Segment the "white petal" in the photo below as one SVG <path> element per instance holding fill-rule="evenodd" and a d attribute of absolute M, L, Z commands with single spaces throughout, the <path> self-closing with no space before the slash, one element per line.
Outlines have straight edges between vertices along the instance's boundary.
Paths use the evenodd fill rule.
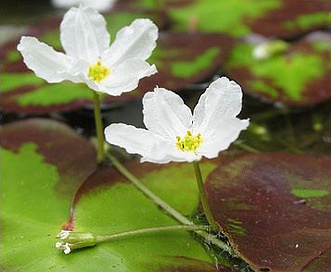
<path fill-rule="evenodd" d="M 237 118 L 230 119 L 223 119 L 218 122 L 218 124 L 215 123 L 216 127 L 211 131 L 210 129 L 209 133 L 202 135 L 204 141 L 201 145 L 200 150 L 199 148 L 198 153 L 205 157 L 209 158 L 209 159 L 217 157 L 219 152 L 225 150 L 229 147 L 231 143 L 237 139 L 239 135 L 242 130 L 246 129 L 249 124 L 249 119 L 241 120 Z"/>
<path fill-rule="evenodd" d="M 140 79 L 147 77 L 157 72 L 155 65 L 150 66 L 147 62 L 139 59 L 129 59 L 118 66 L 110 68 L 110 75 L 103 81 L 99 84 L 98 91 L 104 92 L 110 95 L 116 96 L 120 95 L 124 92 L 128 92 L 133 90 L 137 88 Z"/>
<path fill-rule="evenodd" d="M 58 8 L 66 8 L 66 9 L 79 4 L 79 3 L 83 3 L 84 5 L 89 6 L 99 11 L 107 11 L 114 5 L 116 0 L 52 0 L 52 5 Z"/>
<path fill-rule="evenodd" d="M 109 46 L 110 40 L 110 36 L 106 28 L 106 22 L 102 15 L 92 8 L 80 5 L 80 8 L 72 8 L 66 13 L 60 26 L 61 32 L 61 39 L 62 45 L 67 54 L 67 55 L 86 60 L 90 63 L 94 64 L 98 59 L 106 50 Z"/>
<path fill-rule="evenodd" d="M 156 45 L 156 40 L 158 36 L 158 31 L 157 27 L 151 20 L 147 19 L 137 19 L 132 22 L 132 24 L 123 28 L 117 33 L 115 41 L 112 44 L 107 53 L 109 60 L 108 66 L 109 65 L 111 66 L 120 63 L 131 58 L 139 58 L 145 60 L 150 56 L 152 51 Z"/>
<path fill-rule="evenodd" d="M 135 128 L 134 126 L 122 124 L 110 124 L 105 130 L 105 137 L 108 142 L 126 149 L 127 152 L 133 154 L 138 154 L 142 156 L 141 162 L 146 161 L 156 163 L 167 163 L 171 161 L 186 161 L 184 154 L 180 153 L 175 144 L 154 133 L 144 129 Z"/>
<path fill-rule="evenodd" d="M 44 79 L 50 83 L 60 82 L 64 80 L 70 80 L 74 82 L 83 82 L 80 78 L 80 74 L 83 70 L 87 68 L 87 64 L 81 62 L 77 62 L 71 58 L 60 52 L 56 52 L 53 48 L 49 46 L 44 43 L 39 42 L 36 38 L 32 37 L 27 37 L 23 36 L 17 48 L 21 53 L 23 57 L 24 61 L 28 68 L 34 71 L 37 76 Z"/>
<path fill-rule="evenodd" d="M 193 117 L 193 127 L 195 132 L 202 132 L 207 131 L 214 128 L 214 123 L 221 119 L 235 118 L 241 110 L 242 104 L 242 93 L 241 88 L 238 84 L 233 81 L 230 81 L 227 77 L 222 77 L 211 83 L 207 89 L 204 94 L 202 94 L 197 105 L 194 110 Z"/>
<path fill-rule="evenodd" d="M 181 98 L 176 94 L 163 88 L 155 88 L 153 92 L 147 92 L 143 98 L 143 103 L 144 123 L 148 130 L 149 130 L 173 141 L 176 141 L 176 136 L 184 136 L 187 131 L 191 129 L 192 119 L 192 114 L 190 109 L 186 106 Z"/>

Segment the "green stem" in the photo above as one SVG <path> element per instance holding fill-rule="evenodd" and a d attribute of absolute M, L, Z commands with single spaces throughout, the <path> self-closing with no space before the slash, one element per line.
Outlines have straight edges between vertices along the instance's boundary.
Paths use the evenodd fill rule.
<path fill-rule="evenodd" d="M 175 226 L 156 227 L 152 228 L 141 229 L 130 231 L 125 232 L 109 235 L 96 235 L 96 242 L 98 243 L 103 242 L 107 242 L 120 239 L 134 236 L 147 234 L 154 233 L 158 233 L 166 231 L 184 230 L 188 231 L 201 230 L 207 230 L 211 227 L 203 225 L 177 225 Z"/>
<path fill-rule="evenodd" d="M 199 163 L 198 161 L 194 161 L 193 163 L 195 174 L 200 196 L 200 198 L 203 208 L 205 214 L 208 222 L 213 229 L 214 230 L 218 230 L 219 228 L 214 219 L 211 212 L 208 202 L 203 182 L 200 168 Z"/>
<path fill-rule="evenodd" d="M 94 107 L 94 112 L 96 131 L 98 143 L 97 146 L 97 159 L 98 163 L 99 163 L 103 162 L 104 158 L 104 137 L 102 120 L 100 106 L 100 101 L 99 94 L 95 91 L 93 91 Z"/>
<path fill-rule="evenodd" d="M 133 183 L 136 187 L 148 197 L 157 205 L 160 207 L 169 214 L 171 215 L 179 222 L 186 225 L 193 225 L 193 222 L 192 222 L 185 217 L 180 213 L 174 209 L 156 195 L 141 183 L 139 179 L 138 179 L 123 166 L 115 157 L 110 154 L 106 154 L 112 163 L 117 169 L 120 173 Z"/>
<path fill-rule="evenodd" d="M 253 153 L 260 153 L 260 151 L 255 148 L 243 143 L 239 142 L 234 142 L 233 144 L 246 151 Z"/>
<path fill-rule="evenodd" d="M 140 182 L 141 181 L 131 173 L 113 156 L 109 153 L 107 153 L 108 158 L 117 169 L 120 173 L 133 183 L 136 187 L 148 197 L 158 206 L 164 210 L 165 212 L 169 214 L 179 222 L 185 225 L 192 226 L 194 225 L 194 223 L 181 214 L 156 195 Z M 209 232 L 202 230 L 193 230 L 196 234 L 212 244 L 227 252 L 234 255 L 232 248 L 222 241 L 213 236 Z"/>

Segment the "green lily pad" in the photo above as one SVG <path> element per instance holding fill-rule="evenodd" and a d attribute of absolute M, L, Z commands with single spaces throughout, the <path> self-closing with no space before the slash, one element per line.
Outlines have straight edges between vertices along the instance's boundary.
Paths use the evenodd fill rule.
<path fill-rule="evenodd" d="M 51 270 L 58 271 L 62 269 L 72 271 L 77 269 L 67 268 L 73 265 L 68 263 L 66 259 L 54 250 L 54 236 L 58 231 L 60 225 L 65 223 L 70 206 L 73 192 L 77 189 L 84 180 L 96 168 L 96 153 L 94 147 L 85 139 L 78 135 L 68 127 L 57 122 L 40 119 L 21 121 L 3 126 L 1 130 L 1 192 L 1 222 L 2 226 L 1 263 L 2 271 L 42 271 Z M 80 262 L 73 261 L 77 266 Z"/>
<path fill-rule="evenodd" d="M 114 271 L 217 271 L 213 261 L 200 243 L 194 240 L 189 233 L 177 231 L 135 237 L 98 245 L 93 248 L 77 251 L 67 255 L 57 251 L 54 245 L 56 235 L 60 229 L 69 227 L 66 223 L 71 209 L 72 197 L 79 187 L 80 197 L 74 201 L 74 229 L 78 231 L 91 231 L 101 235 L 147 227 L 174 225 L 179 224 L 163 212 L 131 184 L 126 181 L 111 166 L 104 166 L 91 175 L 96 167 L 96 156 L 94 148 L 89 142 L 61 123 L 42 119 L 33 119 L 5 125 L 1 130 L 2 162 L 1 167 L 1 196 L 2 206 L 1 210 L 2 230 L 2 271 L 44 271 L 48 270 L 59 271 L 89 271 L 93 270 Z M 193 179 L 194 175 L 191 165 L 177 164 L 165 168 L 148 165 L 135 164 L 136 174 L 141 176 L 145 184 L 155 191 L 160 187 L 160 193 L 179 210 L 188 216 L 198 207 L 198 193 Z M 215 168 L 215 162 L 203 164 L 205 175 Z M 187 191 L 176 199 L 173 195 L 179 191 Z M 218 271 L 229 272 L 230 270 L 220 265 Z M 181 182 L 171 178 L 172 174 L 181 177 Z M 87 184 L 92 184 L 92 188 L 88 188 Z"/>
<path fill-rule="evenodd" d="M 227 233 L 229 238 L 236 247 L 237 252 L 256 270 L 263 269 L 270 269 L 262 271 L 313 271 L 328 272 L 331 264 L 329 257 L 331 240 L 330 234 L 331 224 L 330 186 L 331 182 L 331 158 L 324 156 L 298 155 L 287 153 L 265 153 L 263 154 L 248 154 L 226 163 L 207 177 L 206 187 L 212 211 L 216 220 Z"/>
<path fill-rule="evenodd" d="M 208 78 L 212 75 L 220 68 L 227 57 L 235 41 L 226 35 L 216 34 L 190 33 L 173 33 L 167 32 L 160 35 L 157 46 L 150 59 L 150 63 L 155 63 L 158 69 L 158 73 L 148 78 L 144 79 L 138 87 L 141 93 L 151 90 L 156 86 L 160 86 L 175 91 L 177 91 L 192 84 L 200 82 Z"/>
<path fill-rule="evenodd" d="M 115 233 L 143 228 L 163 226 L 178 225 L 179 223 L 164 213 L 122 176 L 112 166 L 103 166 L 91 175 L 77 192 L 72 208 L 74 216 L 68 220 L 68 226 L 75 231 L 89 231 L 102 234 Z M 92 254 L 102 253 L 111 256 L 117 256 L 117 260 L 112 260 L 113 264 L 119 269 L 138 267 L 140 269 L 128 271 L 163 271 L 166 267 L 170 271 L 183 267 L 189 270 L 194 268 L 198 271 L 214 271 L 213 263 L 201 245 L 197 242 L 186 232 L 169 232 L 126 239 L 116 242 L 101 244 L 89 250 Z M 195 211 L 198 205 L 198 192 L 194 182 L 194 174 L 191 165 L 173 165 L 166 168 L 149 164 L 133 164 L 130 168 L 134 173 L 139 175 L 143 183 L 150 188 L 180 212 L 189 216 Z M 212 163 L 204 165 L 205 174 L 216 166 Z M 180 182 L 174 182 L 171 176 L 180 177 Z M 178 198 L 173 196 L 179 191 L 185 191 L 187 194 L 178 194 Z M 101 207 L 107 207 L 105 212 Z"/>
<path fill-rule="evenodd" d="M 329 38 L 327 39 L 304 39 L 289 45 L 289 49 L 282 53 L 277 54 L 263 60 L 258 60 L 254 58 L 253 53 L 254 45 L 246 42 L 239 43 L 232 52 L 228 61 L 225 65 L 225 72 L 232 78 L 241 84 L 245 92 L 267 100 L 293 106 L 304 106 L 313 105 L 328 100 L 331 96 L 331 88 L 329 82 L 329 77 L 331 70 L 329 61 L 330 55 Z"/>
<path fill-rule="evenodd" d="M 237 37 L 251 33 L 250 25 L 246 21 L 265 16 L 269 11 L 281 6 L 281 1 L 277 0 L 255 1 L 246 1 L 240 0 L 230 1 L 198 0 L 193 1 L 187 1 L 187 5 L 174 6 L 169 8 L 169 13 L 170 17 L 174 22 L 174 29 L 182 31 L 189 29 L 191 23 L 195 21 L 196 29 L 203 32 L 220 32 L 229 34 L 229 35 Z"/>
<path fill-rule="evenodd" d="M 331 6 L 330 2 L 325 0 L 308 1 L 302 0 L 283 0 L 281 6 L 268 12 L 267 16 L 258 18 L 249 24 L 253 32 L 261 34 L 268 37 L 276 37 L 288 39 L 299 36 L 306 33 L 317 30 L 328 29 L 331 22 L 329 13 Z"/>
<path fill-rule="evenodd" d="M 141 98 L 146 92 L 152 90 L 156 85 L 177 91 L 192 84 L 200 82 L 212 76 L 225 60 L 234 41 L 227 36 L 218 34 L 203 34 L 193 33 L 181 34 L 180 33 L 160 33 L 157 46 L 148 62 L 156 64 L 158 70 L 157 74 L 141 80 L 137 90 L 118 96 L 103 95 L 104 104 Z M 18 41 L 4 44 L 1 57 L 3 62 L 3 74 L 1 81 L 2 88 L 1 93 L 2 98 L 1 103 L 2 109 L 7 112 L 16 112 L 32 114 L 67 111 L 92 104 L 92 93 L 82 84 L 75 84 L 68 82 L 49 85 L 43 80 L 38 78 L 26 68 L 16 49 Z M 39 40 L 44 42 L 61 51 L 58 26 L 60 22 L 58 18 L 50 22 L 50 26 L 37 26 L 31 29 L 31 35 L 37 36 Z M 108 27 L 113 37 L 120 28 L 128 24 L 138 17 L 149 17 L 145 14 L 121 12 L 115 12 L 106 16 Z M 149 14 L 150 19 L 156 16 Z"/>
<path fill-rule="evenodd" d="M 163 10 L 169 17 L 172 22 L 171 26 L 172 30 L 185 31 L 193 29 L 202 32 L 219 32 L 238 37 L 252 33 L 258 33 L 270 37 L 280 37 L 284 38 L 295 37 L 313 30 L 320 29 L 327 29 L 330 24 L 329 12 L 330 8 L 330 2 L 325 0 L 310 1 L 300 0 L 266 0 L 262 1 L 256 0 L 236 0 L 228 1 L 206 0 L 181 0 L 177 1 L 171 0 L 148 0 L 142 1 L 133 0 L 125 2 L 131 9 L 138 8 L 145 8 L 153 10 Z"/>

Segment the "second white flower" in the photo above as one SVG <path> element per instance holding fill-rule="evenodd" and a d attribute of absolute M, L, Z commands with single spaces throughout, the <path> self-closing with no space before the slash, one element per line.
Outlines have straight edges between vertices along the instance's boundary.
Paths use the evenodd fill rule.
<path fill-rule="evenodd" d="M 143 99 L 143 105 L 144 123 L 147 129 L 141 129 L 130 125 L 122 124 L 112 124 L 105 129 L 105 136 L 107 141 L 112 144 L 125 148 L 128 153 L 137 154 L 142 156 L 141 162 L 146 161 L 156 163 L 167 163 L 171 161 L 182 162 L 186 162 L 199 161 L 202 157 L 211 158 L 217 157 L 220 151 L 227 149 L 232 142 L 236 140 L 242 130 L 246 129 L 249 124 L 249 119 L 241 120 L 236 117 L 242 109 L 242 92 L 239 85 L 225 77 L 214 80 L 200 98 L 192 114 L 190 108 L 185 105 L 183 101 L 177 94 L 162 88 L 155 88 L 153 92 L 146 93 Z"/>

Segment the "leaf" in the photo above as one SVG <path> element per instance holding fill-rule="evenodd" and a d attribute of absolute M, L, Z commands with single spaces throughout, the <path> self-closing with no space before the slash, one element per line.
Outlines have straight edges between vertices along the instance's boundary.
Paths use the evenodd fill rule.
<path fill-rule="evenodd" d="M 329 1 L 321 0 L 312 1 L 298 0 L 281 0 L 281 6 L 268 12 L 266 16 L 260 17 L 255 20 L 249 24 L 253 32 L 269 37 L 277 37 L 287 39 L 297 37 L 315 30 L 327 29 L 330 24 L 329 11 L 331 6 Z"/>
<path fill-rule="evenodd" d="M 193 1 L 186 1 L 187 4 L 170 6 L 168 10 L 170 18 L 174 21 L 174 29 L 182 31 L 189 29 L 190 23 L 195 22 L 197 30 L 203 32 L 213 32 L 226 33 L 229 35 L 237 37 L 251 33 L 249 25 L 247 22 L 266 15 L 269 11 L 278 7 L 282 4 L 279 0 L 252 1 L 234 0 L 230 1 L 198 0 Z"/>
<path fill-rule="evenodd" d="M 240 255 L 256 270 L 268 268 L 272 271 L 311 271 L 328 272 L 331 264 L 327 257 L 330 253 L 331 238 L 330 240 L 331 218 L 330 191 L 331 161 L 330 157 L 303 155 L 298 155 L 287 153 L 266 153 L 262 154 L 248 154 L 224 164 L 221 168 L 217 168 L 208 178 L 206 188 L 214 217 L 225 231 Z M 314 267 L 319 269 L 313 271 Z"/>
<path fill-rule="evenodd" d="M 54 237 L 57 233 L 61 224 L 65 223 L 70 206 L 73 193 L 82 182 L 96 168 L 96 158 L 95 149 L 83 138 L 66 126 L 57 122 L 40 119 L 30 119 L 32 120 L 21 121 L 4 126 L 1 130 L 2 161 L 1 168 L 1 193 L 2 250 L 2 271 L 45 271 L 49 269 L 56 271 L 63 269 L 67 271 L 73 271 L 67 263 L 66 259 L 54 250 Z M 79 262 L 73 261 L 79 267 Z"/>
<path fill-rule="evenodd" d="M 142 228 L 175 225 L 180 224 L 164 213 L 150 200 L 139 191 L 113 168 L 109 166 L 105 166 L 99 169 L 88 178 L 77 192 L 72 209 L 74 213 L 68 222 L 70 227 L 77 231 L 91 231 L 97 233 L 115 233 Z M 131 268 L 130 271 L 170 271 L 176 271 L 185 268 L 185 271 L 215 271 L 210 259 L 201 245 L 197 242 L 186 232 L 170 232 L 151 235 L 147 235 L 110 243 L 101 244 L 90 250 L 97 255 L 101 252 L 107 256 L 117 256 L 120 260 L 112 262 L 118 269 Z M 141 181 L 169 204 L 182 213 L 190 217 L 198 205 L 198 194 L 191 165 L 179 164 L 174 164 L 164 167 L 151 164 L 139 164 L 133 163 L 129 165 L 129 170 L 139 177 Z M 212 163 L 205 163 L 203 170 L 207 173 L 216 166 Z M 177 194 L 181 192 L 185 191 L 185 194 Z M 75 222 L 73 227 L 70 222 Z M 107 207 L 106 210 L 99 207 Z M 140 269 L 133 269 L 135 266 Z"/>
<path fill-rule="evenodd" d="M 226 73 L 243 87 L 244 91 L 258 97 L 271 101 L 293 106 L 308 106 L 317 104 L 327 100 L 331 97 L 331 88 L 329 82 L 329 75 L 331 71 L 330 65 L 328 61 L 330 56 L 329 41 L 330 35 L 324 37 L 313 39 L 308 37 L 292 44 L 286 52 L 272 56 L 264 60 L 256 60 L 253 56 L 253 45 L 245 42 L 239 43 L 232 52 L 230 57 L 225 66 Z"/>
<path fill-rule="evenodd" d="M 166 33 L 161 33 L 158 40 L 158 45 L 150 59 L 150 63 L 155 63 L 158 69 L 158 73 L 150 77 L 143 80 L 139 86 L 142 93 L 153 89 L 156 85 L 176 91 L 195 83 L 199 83 L 214 74 L 216 70 L 220 68 L 228 55 L 235 41 L 226 35 L 216 34 L 190 33 L 174 33 L 168 32 Z"/>
<path fill-rule="evenodd" d="M 202 246 L 186 232 L 168 232 L 124 239 L 98 245 L 95 247 L 65 255 L 54 248 L 55 236 L 61 228 L 68 227 L 66 223 L 74 193 L 78 190 L 80 197 L 76 197 L 74 209 L 75 215 L 74 225 L 76 230 L 87 231 L 94 231 L 98 234 L 106 234 L 146 227 L 174 225 L 178 223 L 163 212 L 131 184 L 126 181 L 111 166 L 105 166 L 90 175 L 96 168 L 95 150 L 86 140 L 61 123 L 42 119 L 31 119 L 6 125 L 1 130 L 2 159 L 7 163 L 1 164 L 2 192 L 1 198 L 2 204 L 1 214 L 2 226 L 2 270 L 7 271 L 86 271 L 96 270 L 111 271 L 216 271 L 214 264 Z M 195 210 L 198 204 L 197 190 L 193 181 L 194 174 L 190 165 L 178 164 L 163 168 L 148 164 L 133 164 L 136 174 L 142 177 L 144 182 L 156 190 L 182 212 L 189 216 Z M 205 175 L 215 167 L 215 163 L 205 163 L 204 167 Z M 175 198 L 178 190 L 187 192 Z M 231 271 L 220 265 L 220 271 Z M 170 178 L 174 175 L 181 180 Z M 89 175 L 89 178 L 80 186 Z"/>
<path fill-rule="evenodd" d="M 293 38 L 313 30 L 322 29 L 327 29 L 330 23 L 328 12 L 330 9 L 330 2 L 325 0 L 318 0 L 313 2 L 302 0 L 266 0 L 262 1 L 256 0 L 238 0 L 226 1 L 204 0 L 183 0 L 179 1 L 167 0 L 162 1 L 156 0 L 136 1 L 127 1 L 132 8 L 146 8 L 154 10 L 158 10 L 162 9 L 169 17 L 172 22 L 172 30 L 181 31 L 186 31 L 192 29 L 202 32 L 225 33 L 232 36 L 238 37 L 252 33 L 258 33 L 270 37 Z"/>

